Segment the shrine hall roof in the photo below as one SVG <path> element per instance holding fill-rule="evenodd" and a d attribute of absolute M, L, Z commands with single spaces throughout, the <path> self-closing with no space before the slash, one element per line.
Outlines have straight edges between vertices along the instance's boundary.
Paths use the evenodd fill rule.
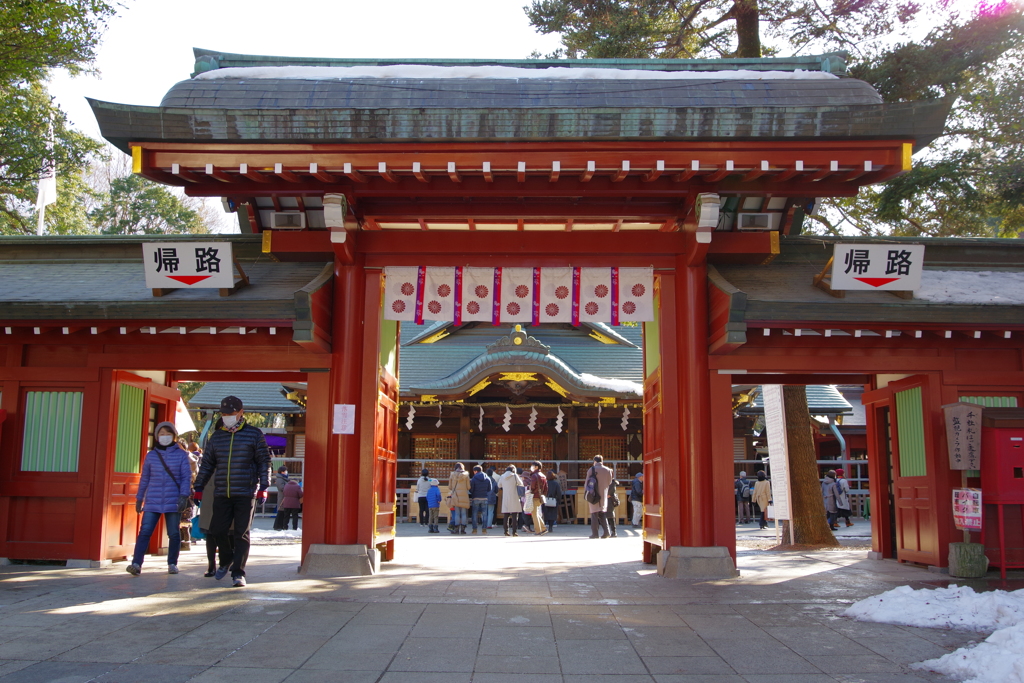
<path fill-rule="evenodd" d="M 631 345 L 603 343 L 590 335 L 592 329 L 558 325 L 538 327 L 523 326 L 526 333 L 550 348 L 550 353 L 577 375 L 585 374 L 608 380 L 623 380 L 643 385 L 643 337 L 641 328 L 621 326 L 613 329 Z M 496 327 L 482 324 L 465 327 L 433 343 L 414 343 L 402 346 L 400 357 L 400 394 L 409 395 L 416 388 L 431 386 L 446 378 L 456 376 L 460 370 L 471 367 L 487 350 L 487 346 L 509 331 L 509 326 Z M 401 336 L 403 340 L 416 338 L 433 324 L 420 325 L 404 322 L 401 326 Z M 593 393 L 600 393 L 599 388 L 593 387 Z"/>
<path fill-rule="evenodd" d="M 913 139 L 918 149 L 940 134 L 951 103 L 945 101 L 885 104 L 869 83 L 833 75 L 846 71 L 841 54 L 789 59 L 723 60 L 336 60 L 232 55 L 197 49 L 196 76 L 173 86 L 158 107 L 116 104 L 89 100 L 105 138 L 126 152 L 129 142 L 325 142 L 483 140 L 556 140 L 819 139 Z M 542 71 L 561 72 L 561 77 L 532 77 Z"/>
<path fill-rule="evenodd" d="M 710 284 L 731 295 L 733 304 L 731 321 L 764 326 L 777 326 L 781 323 L 807 321 L 806 328 L 828 328 L 828 324 L 863 324 L 867 330 L 873 323 L 898 331 L 909 326 L 973 326 L 983 329 L 1014 327 L 1019 330 L 1024 323 L 1024 239 L 926 238 L 843 238 L 800 236 L 782 236 L 780 255 L 768 265 L 719 265 L 709 269 Z M 899 298 L 885 291 L 847 291 L 844 298 L 836 298 L 813 285 L 812 279 L 824 269 L 836 243 L 926 244 L 922 286 L 912 299 Z M 819 334 L 813 329 L 805 329 L 803 334 Z"/>
<path fill-rule="evenodd" d="M 285 397 L 286 390 L 282 384 L 273 382 L 208 382 L 187 402 L 189 409 L 207 409 L 215 411 L 219 410 L 221 401 L 225 396 L 235 396 L 241 399 L 246 413 L 274 413 L 301 414 L 305 412 L 304 408 Z"/>
<path fill-rule="evenodd" d="M 179 320 L 183 321 L 212 320 L 240 323 L 247 320 L 260 321 L 264 327 L 276 320 L 289 323 L 297 317 L 297 293 L 318 279 L 324 269 L 324 262 L 275 262 L 261 253 L 260 238 L 250 236 L 202 235 L 202 241 L 231 241 L 235 256 L 249 277 L 251 284 L 223 298 L 217 289 L 176 290 L 157 298 L 146 285 L 141 242 L 196 242 L 196 235 L 121 237 L 92 235 L 70 237 L 0 237 L 0 319 L 9 321 L 28 320 Z"/>

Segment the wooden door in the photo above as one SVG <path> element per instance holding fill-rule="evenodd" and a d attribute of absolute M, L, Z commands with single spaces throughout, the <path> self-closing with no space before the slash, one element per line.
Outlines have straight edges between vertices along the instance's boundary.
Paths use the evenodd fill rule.
<path fill-rule="evenodd" d="M 933 451 L 931 420 L 927 381 L 925 376 L 915 376 L 889 384 L 892 395 L 890 421 L 892 437 L 892 468 L 895 517 L 896 551 L 898 561 L 935 565 L 940 564 L 939 534 L 935 495 L 935 479 Z"/>
<path fill-rule="evenodd" d="M 179 395 L 177 390 L 157 384 L 146 378 L 123 371 L 116 371 L 113 378 L 114 386 L 110 416 L 112 420 L 108 475 L 111 483 L 106 515 L 105 553 L 107 559 L 121 559 L 132 555 L 142 516 L 135 511 L 135 501 L 138 490 L 143 459 L 152 446 L 152 432 L 161 421 L 173 421 Z M 161 522 L 152 536 L 150 551 L 155 552 L 164 541 L 165 533 Z"/>
<path fill-rule="evenodd" d="M 643 448 L 644 494 L 644 512 L 642 526 L 642 532 L 644 540 L 643 555 L 644 563 L 654 563 L 658 550 L 664 547 L 664 526 L 663 503 L 664 477 L 663 458 L 664 442 L 662 388 L 660 368 L 651 374 L 645 382 L 643 424 L 644 431 Z"/>
<path fill-rule="evenodd" d="M 381 559 L 387 561 L 394 559 L 394 540 L 396 535 L 397 513 L 397 452 L 398 430 L 398 380 L 382 366 L 379 371 L 377 400 L 374 423 L 374 454 L 373 477 L 374 505 L 374 544 L 381 553 Z"/>

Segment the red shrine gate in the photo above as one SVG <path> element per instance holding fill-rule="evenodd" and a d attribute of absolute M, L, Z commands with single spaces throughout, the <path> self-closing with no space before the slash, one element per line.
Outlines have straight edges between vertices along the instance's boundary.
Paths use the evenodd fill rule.
<path fill-rule="evenodd" d="M 828 76 L 693 79 L 654 88 L 638 79 L 576 80 L 570 99 L 563 83 L 543 79 L 446 77 L 436 82 L 401 78 L 273 77 L 273 69 L 296 60 L 197 52 L 197 77 L 174 86 L 159 108 L 92 103 L 105 137 L 133 157 L 133 171 L 158 182 L 182 186 L 190 196 L 223 197 L 251 237 L 223 238 L 261 251 L 240 257 L 252 284 L 222 301 L 195 291 L 111 310 L 76 309 L 74 327 L 61 329 L 45 305 L 1 305 L 10 336 L 2 406 L 16 425 L 25 418 L 17 383 L 34 376 L 60 377 L 59 362 L 34 352 L 33 328 L 52 344 L 77 340 L 80 352 L 81 377 L 110 391 L 114 369 L 137 368 L 172 371 L 166 380 L 304 378 L 308 383 L 303 570 L 336 575 L 371 572 L 378 548 L 387 560 L 395 555 L 398 327 L 382 317 L 383 268 L 394 266 L 654 268 L 656 292 L 655 320 L 645 324 L 645 558 L 669 576 L 733 576 L 735 551 L 731 384 L 861 382 L 878 391 L 866 396 L 881 407 L 891 400 L 899 416 L 920 407 L 919 444 L 901 426 L 894 450 L 901 559 L 943 565 L 952 516 L 937 503 L 953 480 L 939 459 L 935 407 L 967 387 L 990 392 L 1021 377 L 1020 320 L 1014 309 L 987 323 L 969 313 L 867 297 L 837 304 L 809 283 L 823 265 L 821 243 L 798 238 L 805 211 L 817 197 L 855 196 L 858 188 L 908 171 L 912 152 L 941 132 L 946 110 L 942 103 L 883 104 L 867 83 Z M 203 304 L 203 329 L 255 331 L 230 347 L 207 343 L 185 350 L 158 334 L 186 328 L 183 295 Z M 839 66 L 828 57 L 743 61 L 743 69 L 829 71 Z M 886 450 L 875 450 L 871 462 L 875 518 L 884 517 Z M 703 61 L 644 60 L 612 66 L 682 72 L 707 68 Z M 20 445 L 5 429 L 0 450 L 6 472 L 17 476 Z M 356 406 L 354 434 L 331 429 L 334 406 Z M 302 65 L 372 68 L 376 60 L 299 60 Z M 586 61 L 505 63 L 523 69 L 594 66 Z M 117 557 L 124 543 L 108 553 L 97 542 L 74 547 L 91 558 Z M 152 329 L 129 342 L 110 330 L 130 315 L 130 330 Z M 875 524 L 877 552 L 889 555 L 884 525 Z M 997 372 L 984 359 L 994 348 L 1008 364 Z M 920 402 L 908 401 L 901 387 L 921 382 Z M 17 556 L 11 532 L 0 555 Z M 251 78 L 231 67 L 261 66 Z M 919 375 L 898 383 L 895 373 Z M 723 59 L 716 69 L 740 66 Z M 875 448 L 886 439 L 875 429 Z"/>

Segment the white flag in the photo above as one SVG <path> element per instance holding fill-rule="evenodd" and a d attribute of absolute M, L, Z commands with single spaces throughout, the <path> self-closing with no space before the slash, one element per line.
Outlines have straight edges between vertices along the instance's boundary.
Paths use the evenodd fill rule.
<path fill-rule="evenodd" d="M 539 322 L 568 323 L 572 322 L 572 268 L 568 267 L 541 268 L 540 303 Z"/>
<path fill-rule="evenodd" d="M 455 267 L 426 267 L 423 308 L 423 319 L 428 320 L 454 321 L 454 307 Z"/>
<path fill-rule="evenodd" d="M 648 267 L 638 268 L 624 268 L 618 268 L 619 274 L 618 316 L 620 322 L 646 322 L 654 320 L 653 290 L 653 268 Z"/>
<path fill-rule="evenodd" d="M 57 189 L 55 167 L 54 163 L 47 163 L 39 180 L 36 207 L 38 215 L 37 232 L 38 236 L 44 234 L 44 225 L 45 207 L 50 204 L 54 203 L 57 199 Z"/>
<path fill-rule="evenodd" d="M 415 320 L 415 314 L 417 295 L 418 267 L 385 267 L 385 282 L 384 315 L 386 320 L 409 321 Z"/>
<path fill-rule="evenodd" d="M 462 306 L 461 317 L 462 321 L 492 321 L 493 309 L 494 268 L 470 267 L 463 267 L 462 272 Z"/>
<path fill-rule="evenodd" d="M 533 268 L 501 268 L 501 308 L 500 321 L 504 323 L 532 323 L 533 285 Z"/>
<path fill-rule="evenodd" d="M 580 283 L 580 321 L 585 322 L 601 322 L 608 323 L 612 322 L 611 268 L 582 268 Z"/>
<path fill-rule="evenodd" d="M 197 431 L 195 424 L 183 400 L 179 398 L 176 405 L 174 421 L 175 428 L 179 435 L 185 433 Z"/>

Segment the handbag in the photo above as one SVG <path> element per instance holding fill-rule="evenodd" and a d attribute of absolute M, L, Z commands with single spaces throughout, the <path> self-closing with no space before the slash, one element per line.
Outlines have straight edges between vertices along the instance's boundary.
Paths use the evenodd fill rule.
<path fill-rule="evenodd" d="M 177 502 L 177 513 L 184 513 L 190 506 L 191 496 L 187 495 L 183 496 L 179 495 Z M 163 455 L 157 450 L 153 450 L 158 456 L 163 467 L 174 483 L 177 488 L 179 486 L 176 479 L 164 460 Z"/>
<path fill-rule="evenodd" d="M 543 503 L 544 507 L 557 507 L 557 501 L 555 497 L 548 496 L 544 496 Z"/>
<path fill-rule="evenodd" d="M 528 492 L 525 497 L 523 505 L 523 509 L 524 513 L 532 513 L 534 509 L 534 495 L 532 492 Z"/>

